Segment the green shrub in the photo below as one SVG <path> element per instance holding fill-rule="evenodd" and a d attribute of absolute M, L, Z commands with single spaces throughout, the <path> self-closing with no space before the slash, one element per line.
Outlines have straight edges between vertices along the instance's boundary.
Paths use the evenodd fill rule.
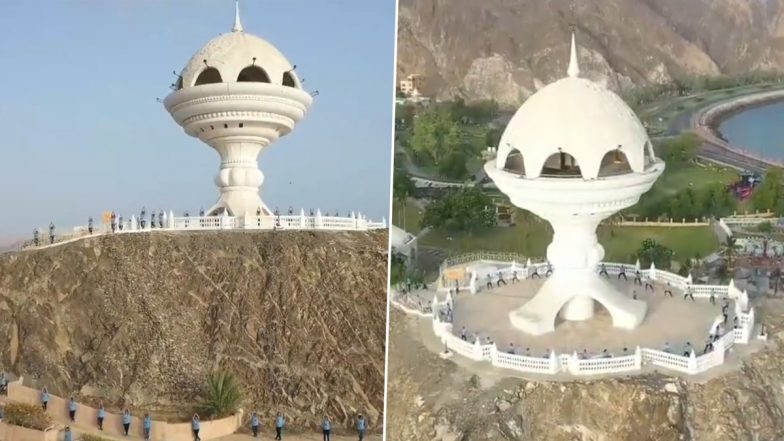
<path fill-rule="evenodd" d="M 235 413 L 239 408 L 242 403 L 244 394 L 243 387 L 232 373 L 224 371 L 217 371 L 210 374 L 207 379 L 207 385 L 204 394 L 204 407 L 209 416 L 220 418 Z"/>
<path fill-rule="evenodd" d="M 80 436 L 80 440 L 83 441 L 111 441 L 110 439 L 95 435 L 89 434 L 81 434 Z"/>
<path fill-rule="evenodd" d="M 51 417 L 43 410 L 41 406 L 15 403 L 10 403 L 5 406 L 5 422 L 12 425 L 18 426 L 41 431 L 44 430 L 52 425 Z"/>

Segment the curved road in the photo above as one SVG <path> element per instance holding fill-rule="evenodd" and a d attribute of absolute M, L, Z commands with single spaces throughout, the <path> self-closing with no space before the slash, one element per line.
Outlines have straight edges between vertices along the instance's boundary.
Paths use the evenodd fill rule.
<path fill-rule="evenodd" d="M 717 102 L 712 102 L 703 107 L 684 111 L 671 120 L 667 128 L 665 136 L 676 136 L 684 131 L 692 130 L 701 138 L 702 142 L 698 149 L 698 156 L 706 160 L 739 169 L 763 172 L 772 165 L 768 162 L 755 158 L 750 157 L 729 148 L 730 144 L 721 139 L 708 127 L 702 124 L 704 115 L 708 110 L 718 105 L 754 95 L 771 93 L 771 91 L 757 91 Z"/>

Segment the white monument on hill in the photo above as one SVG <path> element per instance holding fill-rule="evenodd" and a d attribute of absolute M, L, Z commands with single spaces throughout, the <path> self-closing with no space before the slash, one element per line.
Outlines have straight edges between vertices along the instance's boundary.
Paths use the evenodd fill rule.
<path fill-rule="evenodd" d="M 548 246 L 547 257 L 553 267 L 553 274 L 530 301 L 510 314 L 511 323 L 523 332 L 538 335 L 553 331 L 557 314 L 564 320 L 586 320 L 593 317 L 595 300 L 609 311 L 615 327 L 630 329 L 637 327 L 645 317 L 646 303 L 627 297 L 598 275 L 597 266 L 604 256 L 604 250 L 597 240 L 596 229 L 599 223 L 620 210 L 637 203 L 641 195 L 650 189 L 665 167 L 664 162 L 656 158 L 645 129 L 632 110 L 614 93 L 603 86 L 580 77 L 575 39 L 572 34 L 571 53 L 567 77 L 546 86 L 526 100 L 510 121 L 500 141 L 497 157 L 485 165 L 486 173 L 516 206 L 526 209 L 547 220 L 554 230 L 553 242 Z"/>
<path fill-rule="evenodd" d="M 282 136 L 290 133 L 296 123 L 302 119 L 312 102 L 312 96 L 304 91 L 292 65 L 274 46 L 262 39 L 243 30 L 237 6 L 234 25 L 230 33 L 223 34 L 211 40 L 193 56 L 181 72 L 174 91 L 163 101 L 167 110 L 188 135 L 198 138 L 216 150 L 222 161 L 215 182 L 220 190 L 220 198 L 206 215 L 216 215 L 225 212 L 232 216 L 255 215 L 259 208 L 265 216 L 272 214 L 262 201 L 258 192 L 264 178 L 257 161 L 260 151 Z"/>

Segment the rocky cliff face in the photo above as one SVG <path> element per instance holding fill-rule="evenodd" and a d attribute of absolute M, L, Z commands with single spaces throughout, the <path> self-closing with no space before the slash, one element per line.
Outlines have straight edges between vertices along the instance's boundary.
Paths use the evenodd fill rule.
<path fill-rule="evenodd" d="M 541 86 L 564 76 L 568 62 L 570 25 L 576 25 L 582 74 L 618 89 L 634 84 L 662 83 L 680 74 L 700 75 L 733 74 L 754 70 L 784 70 L 784 0 L 549 0 L 401 0 L 399 14 L 398 79 L 414 72 L 425 76 L 425 93 L 442 98 L 460 96 L 470 99 L 494 99 L 504 105 L 516 105 Z"/>
<path fill-rule="evenodd" d="M 370 417 L 371 426 L 379 431 L 382 423 L 386 309 L 387 233 L 232 232 L 228 233 L 162 233 L 99 237 L 45 250 L 0 256 L 0 367 L 33 378 L 60 395 L 78 391 L 84 400 L 97 395 L 116 405 L 169 413 L 188 414 L 209 370 L 220 367 L 235 372 L 247 387 L 249 398 L 244 409 L 257 409 L 269 416 L 279 409 L 289 415 L 292 427 L 313 426 L 325 414 L 347 427 L 359 411 Z"/>
<path fill-rule="evenodd" d="M 425 348 L 413 337 L 419 328 L 415 319 L 405 317 L 396 310 L 391 315 L 387 439 L 391 441 L 456 441 L 460 440 L 557 441 L 771 441 L 784 439 L 784 352 L 780 348 L 784 334 L 784 304 L 779 300 L 769 300 L 757 306 L 757 311 L 765 311 L 764 321 L 769 327 L 772 339 L 767 348 L 738 365 L 712 372 L 710 378 L 701 377 L 685 379 L 661 374 L 654 374 L 589 381 L 548 382 L 506 378 L 487 372 L 477 375 L 449 360 L 443 360 Z"/>

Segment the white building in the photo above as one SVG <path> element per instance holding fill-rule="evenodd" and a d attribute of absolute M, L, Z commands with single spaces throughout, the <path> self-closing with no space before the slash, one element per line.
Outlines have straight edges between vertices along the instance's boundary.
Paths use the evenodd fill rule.
<path fill-rule="evenodd" d="M 259 189 L 265 179 L 256 162 L 260 151 L 291 131 L 304 116 L 313 101 L 311 95 L 304 91 L 291 63 L 270 43 L 243 30 L 237 6 L 234 24 L 230 32 L 214 38 L 192 56 L 182 71 L 174 91 L 163 101 L 167 110 L 188 135 L 198 138 L 217 151 L 221 158 L 220 169 L 214 180 L 220 191 L 220 197 L 206 214 L 215 216 L 225 211 L 231 216 L 255 215 L 260 211 L 264 216 L 272 214 L 259 196 Z"/>
<path fill-rule="evenodd" d="M 594 316 L 594 301 L 600 302 L 611 314 L 614 326 L 629 329 L 637 327 L 645 318 L 646 304 L 623 295 L 597 274 L 597 266 L 604 256 L 604 248 L 597 242 L 596 229 L 600 222 L 622 209 L 634 205 L 664 171 L 665 163 L 656 157 L 646 131 L 632 110 L 613 92 L 601 85 L 580 77 L 575 40 L 573 34 L 568 77 L 548 85 L 526 100 L 510 121 L 501 139 L 496 158 L 485 165 L 487 174 L 514 205 L 527 209 L 550 222 L 554 231 L 553 242 L 548 246 L 547 257 L 554 271 L 534 298 L 509 315 L 513 325 L 527 333 L 538 335 L 553 331 L 557 314 L 566 320 L 587 320 Z"/>

